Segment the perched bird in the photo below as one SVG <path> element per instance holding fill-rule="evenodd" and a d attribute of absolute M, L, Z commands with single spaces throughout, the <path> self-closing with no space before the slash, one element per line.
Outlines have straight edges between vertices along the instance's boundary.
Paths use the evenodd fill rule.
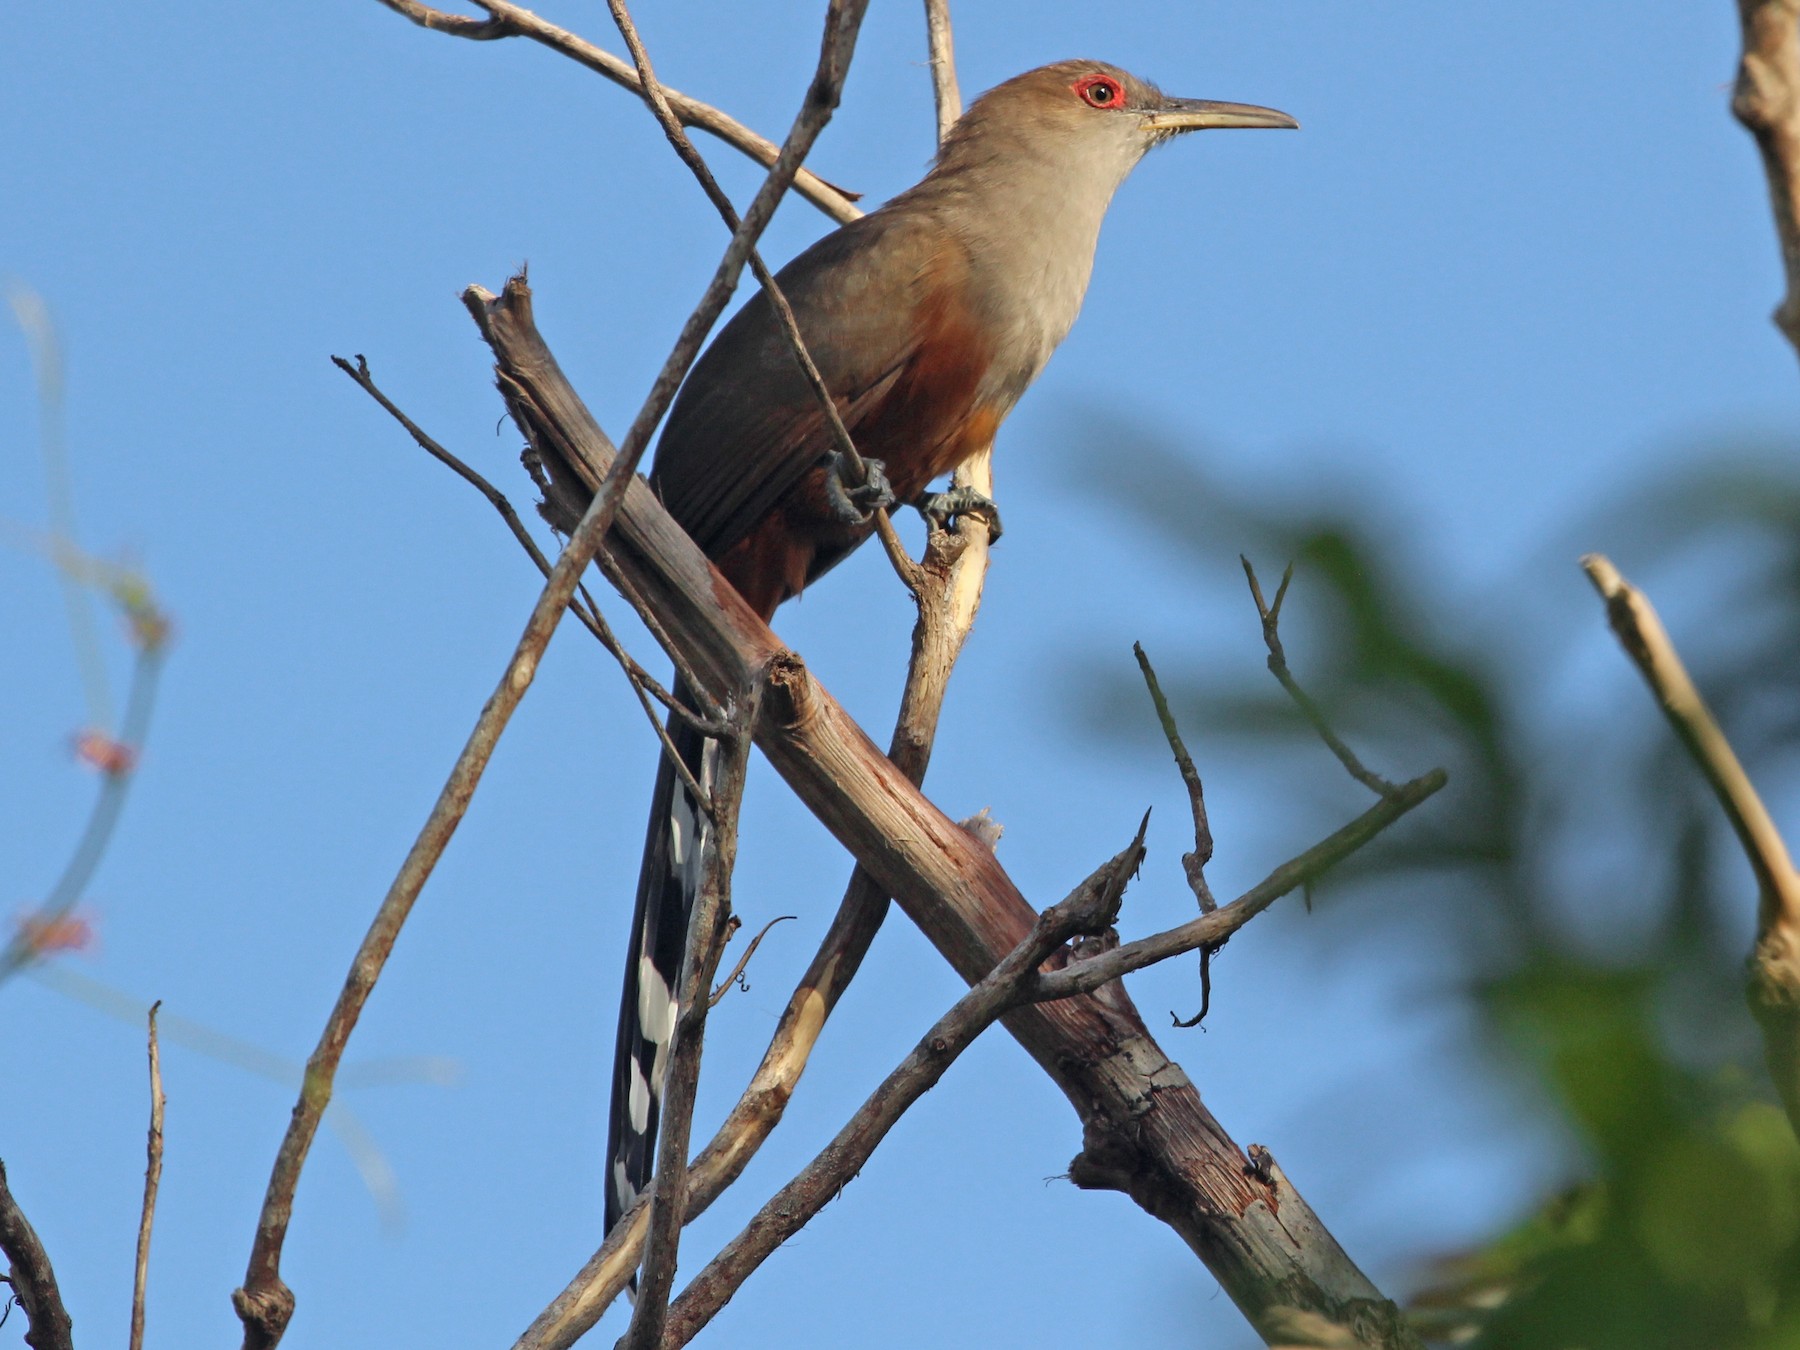
<path fill-rule="evenodd" d="M 649 479 L 668 510 L 765 620 L 872 533 L 874 509 L 898 499 L 938 519 L 994 508 L 973 493 L 926 495 L 931 483 L 982 450 L 1073 325 L 1088 285 L 1101 222 L 1116 190 L 1149 149 L 1183 132 L 1208 128 L 1294 128 L 1298 122 L 1284 113 L 1256 106 L 1174 98 L 1113 65 L 1080 59 L 1046 66 L 1006 81 L 975 101 L 946 137 L 927 177 L 883 206 L 822 238 L 776 274 L 810 353 L 871 475 L 851 484 L 766 294 L 751 298 L 698 360 L 671 410 Z M 650 1176 L 677 986 L 709 823 L 666 759 L 659 772 L 636 901 L 618 1033 L 610 1128 L 606 1220 L 609 1231 Z M 694 777 L 710 790 L 717 745 L 671 718 L 670 733 Z"/>

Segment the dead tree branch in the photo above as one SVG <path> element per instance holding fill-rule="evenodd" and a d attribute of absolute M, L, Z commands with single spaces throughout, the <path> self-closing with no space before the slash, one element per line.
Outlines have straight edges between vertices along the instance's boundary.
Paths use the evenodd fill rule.
<path fill-rule="evenodd" d="M 748 210 L 702 302 L 690 319 L 603 482 L 598 485 L 543 589 L 512 656 L 365 937 L 308 1066 L 302 1091 L 273 1167 L 242 1287 L 233 1292 L 233 1303 L 245 1327 L 244 1350 L 269 1350 L 279 1342 L 294 1311 L 294 1295 L 280 1278 L 279 1264 L 300 1173 L 330 1096 L 343 1050 L 414 903 L 461 819 L 503 731 L 531 683 L 539 661 L 586 568 L 603 542 L 653 431 L 734 286 L 743 261 L 838 102 L 866 0 L 832 0 L 816 76 L 776 164 Z"/>
<path fill-rule="evenodd" d="M 723 581 L 641 482 L 632 481 L 622 496 L 616 539 L 598 560 L 610 578 L 628 579 L 699 677 L 719 693 L 737 687 L 750 670 L 767 667 L 771 676 L 756 740 L 779 773 L 968 981 L 977 982 L 1026 937 L 1037 917 L 992 853 L 926 801 Z M 1415 1346 L 1396 1309 L 1356 1268 L 1291 1187 L 1276 1193 L 1245 1171 L 1244 1156 L 1156 1044 L 1121 988 L 1109 987 L 1103 997 L 1090 994 L 1019 1009 L 1006 1019 L 1007 1027 L 1065 1092 L 1083 1120 L 1086 1148 L 1072 1169 L 1082 1183 L 1119 1188 L 1182 1235 L 1256 1327 L 1273 1328 L 1278 1309 L 1299 1306 L 1351 1327 L 1370 1345 Z M 577 511 L 613 468 L 611 444 L 563 376 L 531 321 L 528 287 L 515 278 L 498 298 L 475 288 L 465 298 L 496 354 L 498 381 L 516 423 L 541 455 L 561 509 Z"/>
<path fill-rule="evenodd" d="M 1189 884 L 1203 912 L 1210 912 L 1218 908 L 1204 875 L 1204 868 L 1212 859 L 1214 845 L 1204 799 L 1204 788 L 1196 767 L 1186 747 L 1153 668 L 1141 644 L 1133 643 L 1133 650 L 1153 702 L 1159 722 L 1173 754 L 1189 798 L 1194 824 L 1195 848 L 1181 857 Z"/>
<path fill-rule="evenodd" d="M 151 1101 L 151 1113 L 147 1136 L 147 1164 L 144 1195 L 137 1242 L 128 1350 L 142 1350 L 147 1286 L 148 1260 L 156 1205 L 163 1164 L 164 1096 L 156 1018 L 161 1005 L 159 1000 L 151 1006 L 148 1016 L 148 1058 Z"/>
<path fill-rule="evenodd" d="M 1710 785 L 1755 875 L 1759 893 L 1756 936 L 1749 962 L 1748 1003 L 1761 1028 L 1767 1064 L 1796 1133 L 1800 1135 L 1800 881 L 1784 841 L 1736 755 L 1692 681 L 1650 602 L 1603 555 L 1589 554 L 1581 564 L 1606 605 L 1609 622 L 1624 649 L 1644 677 L 1677 736 Z"/>
<path fill-rule="evenodd" d="M 890 893 L 860 865 L 854 871 L 830 927 L 784 1009 L 768 1049 L 737 1104 L 690 1169 L 687 1210 L 690 1219 L 703 1211 L 739 1176 L 782 1117 L 825 1024 L 860 965 L 887 914 Z M 989 557 L 990 529 L 981 516 L 962 517 L 956 532 L 930 531 L 925 554 L 910 588 L 917 607 L 907 679 L 887 757 L 915 786 L 923 782 L 951 673 L 978 613 Z M 611 1232 L 601 1247 L 520 1338 L 514 1350 L 547 1350 L 568 1345 L 590 1328 L 623 1289 L 643 1248 L 647 1213 L 641 1201 Z M 957 471 L 956 483 L 992 497 L 991 453 L 985 450 Z M 579 482 L 552 489 L 548 504 L 553 520 L 559 509 L 571 519 L 581 511 Z M 942 63 L 933 68 L 941 106 L 943 79 L 954 85 L 954 68 Z"/>
<path fill-rule="evenodd" d="M 72 1350 L 72 1322 L 62 1301 L 52 1264 L 36 1233 L 14 1199 L 8 1183 L 4 1163 L 0 1161 L 0 1252 L 9 1262 L 9 1281 L 29 1324 L 23 1340 L 35 1350 Z"/>
<path fill-rule="evenodd" d="M 1008 1010 L 1031 998 L 1039 967 L 1074 936 L 1104 932 L 1116 918 L 1126 885 L 1142 861 L 1147 814 L 1132 842 L 1079 885 L 1066 899 L 1041 914 L 1023 941 L 937 1021 L 901 1064 L 884 1079 L 832 1141 L 795 1177 L 763 1206 L 741 1233 L 692 1281 L 671 1310 L 665 1350 L 677 1350 L 702 1329 L 764 1260 L 805 1225 L 862 1170 L 893 1126 L 944 1074 L 959 1055 Z"/>
<path fill-rule="evenodd" d="M 1058 999 L 1097 990 L 1134 971 L 1193 950 L 1217 946 L 1278 899 L 1306 885 L 1375 838 L 1381 832 L 1440 790 L 1447 780 L 1442 769 L 1434 769 L 1405 784 L 1313 847 L 1281 864 L 1262 881 L 1225 906 L 1176 927 L 1070 963 L 1061 970 L 1046 974 L 1037 982 L 1033 998 Z"/>
<path fill-rule="evenodd" d="M 1800 0 L 1738 0 L 1743 50 L 1732 101 L 1732 112 L 1754 138 L 1763 161 L 1787 284 L 1786 294 L 1771 317 L 1778 328 L 1800 353 Z"/>
<path fill-rule="evenodd" d="M 781 915 L 768 921 L 750 940 L 731 971 L 716 986 L 710 996 L 710 1004 L 715 1007 L 735 983 L 741 980 L 749 963 L 764 940 L 776 924 L 797 919 L 796 915 Z M 746 990 L 750 987 L 746 979 L 741 986 Z M 733 924 L 740 922 L 734 917 Z"/>
<path fill-rule="evenodd" d="M 581 586 L 568 608 L 622 668 L 673 769 L 696 802 L 710 814 L 708 798 L 677 751 L 661 719 L 650 704 L 652 697 L 705 734 L 718 734 L 723 728 L 720 712 L 714 706 L 711 720 L 682 704 L 631 657 L 609 626 L 603 612 Z M 476 489 L 495 509 L 542 576 L 549 579 L 553 566 L 531 535 L 508 498 L 486 478 L 435 440 L 405 413 L 376 385 L 365 357 L 358 354 L 354 365 L 337 355 L 330 360 L 397 421 L 422 449 Z"/>
<path fill-rule="evenodd" d="M 947 0 L 925 0 L 930 68 L 932 72 L 938 139 L 941 143 L 962 112 L 962 101 L 955 67 L 953 35 Z"/>
<path fill-rule="evenodd" d="M 475 0 L 489 16 L 486 20 L 452 14 L 413 0 L 379 0 L 384 5 L 422 27 L 479 42 L 519 36 L 539 43 L 642 97 L 643 90 L 632 64 L 545 20 L 529 10 L 502 0 Z M 779 146 L 714 107 L 665 86 L 665 92 L 683 125 L 706 131 L 769 169 L 776 163 Z M 794 178 L 794 190 L 840 224 L 857 218 L 862 213 L 854 204 L 860 195 L 827 182 L 809 170 L 801 169 Z"/>

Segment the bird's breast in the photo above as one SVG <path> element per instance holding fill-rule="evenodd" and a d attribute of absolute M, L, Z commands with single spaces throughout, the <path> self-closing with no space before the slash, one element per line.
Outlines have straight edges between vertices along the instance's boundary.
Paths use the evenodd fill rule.
<path fill-rule="evenodd" d="M 1008 411 L 1044 368 L 1053 352 L 1068 335 L 1080 311 L 1091 275 L 1099 222 L 1059 217 L 1046 221 L 1021 221 L 1015 233 L 996 232 L 990 220 L 970 242 L 971 305 L 990 341 L 990 359 L 979 398 Z"/>

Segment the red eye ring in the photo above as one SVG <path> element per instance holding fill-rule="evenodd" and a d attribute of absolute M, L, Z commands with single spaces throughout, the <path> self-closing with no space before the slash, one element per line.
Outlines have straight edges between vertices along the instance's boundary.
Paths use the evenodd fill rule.
<path fill-rule="evenodd" d="M 1122 107 L 1125 102 L 1125 90 L 1119 81 L 1108 75 L 1097 73 L 1080 78 L 1072 87 L 1073 91 L 1091 107 L 1104 110 Z"/>

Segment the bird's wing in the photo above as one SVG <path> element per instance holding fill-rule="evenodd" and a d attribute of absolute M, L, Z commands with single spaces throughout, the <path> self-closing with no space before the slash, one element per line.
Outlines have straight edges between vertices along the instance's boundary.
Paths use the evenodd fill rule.
<path fill-rule="evenodd" d="M 719 556 L 746 533 L 832 447 L 822 414 L 765 294 L 758 294 L 732 319 L 697 363 L 673 406 L 650 478 L 672 515 L 710 556 Z M 776 274 L 807 345 L 853 438 L 860 420 L 879 407 L 919 350 L 921 292 L 945 245 L 940 233 L 918 218 L 877 212 L 828 235 Z"/>

